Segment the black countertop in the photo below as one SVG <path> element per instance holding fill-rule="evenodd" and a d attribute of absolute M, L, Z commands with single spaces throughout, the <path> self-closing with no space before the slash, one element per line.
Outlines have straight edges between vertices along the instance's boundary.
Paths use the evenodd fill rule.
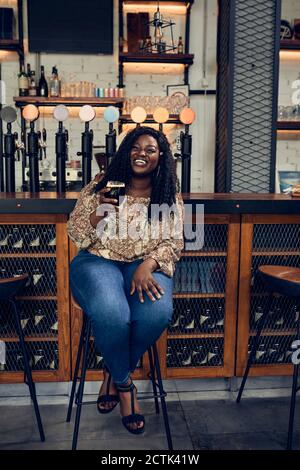
<path fill-rule="evenodd" d="M 183 193 L 183 198 L 186 204 L 192 205 L 194 211 L 197 204 L 204 204 L 204 212 L 207 214 L 300 214 L 300 197 L 293 197 L 281 194 L 235 193 Z M 31 193 L 27 192 L 7 193 L 0 193 L 0 214 L 69 214 L 74 208 L 79 192 L 69 192 L 63 193 L 49 192 Z"/>

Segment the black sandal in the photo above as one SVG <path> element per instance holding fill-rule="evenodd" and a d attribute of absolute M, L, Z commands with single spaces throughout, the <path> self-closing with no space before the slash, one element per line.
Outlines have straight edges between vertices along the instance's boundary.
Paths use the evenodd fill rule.
<path fill-rule="evenodd" d="M 122 422 L 124 426 L 130 433 L 135 434 L 140 434 L 144 433 L 145 427 L 145 419 L 143 415 L 135 413 L 134 408 L 134 389 L 137 389 L 136 388 L 132 381 L 129 385 L 116 385 L 118 391 L 121 392 L 130 392 L 131 396 L 131 406 L 132 414 L 122 417 Z M 130 425 L 134 423 L 138 423 L 140 422 L 144 423 L 142 427 L 132 428 Z"/>
<path fill-rule="evenodd" d="M 105 369 L 108 373 L 108 378 L 106 390 L 106 394 L 102 395 L 99 395 L 98 399 L 97 400 L 97 408 L 99 412 L 99 413 L 104 414 L 110 413 L 118 404 L 120 400 L 118 395 L 109 394 L 109 390 L 111 382 L 112 377 L 108 369 L 105 366 L 104 371 Z M 113 403 L 111 402 L 115 402 L 115 404 L 111 407 L 107 409 L 105 408 L 100 408 L 99 404 Z"/>

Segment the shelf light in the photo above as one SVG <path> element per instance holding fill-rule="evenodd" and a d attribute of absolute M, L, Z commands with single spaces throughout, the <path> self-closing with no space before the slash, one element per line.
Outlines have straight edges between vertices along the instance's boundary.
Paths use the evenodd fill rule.
<path fill-rule="evenodd" d="M 149 2 L 145 1 L 139 3 L 135 1 L 129 1 L 129 0 L 123 3 L 123 12 L 145 12 L 154 13 L 157 9 L 157 2 Z M 159 8 L 162 13 L 173 14 L 179 14 L 183 15 L 186 14 L 187 8 L 187 4 L 183 3 L 179 5 L 171 1 L 169 2 L 164 2 L 160 3 Z"/>
<path fill-rule="evenodd" d="M 143 62 L 139 63 L 124 63 L 124 68 L 125 72 L 138 74 L 142 73 L 149 74 L 155 73 L 156 74 L 179 74 L 183 73 L 184 69 L 184 64 L 180 64 L 158 63 L 150 63 Z"/>
<path fill-rule="evenodd" d="M 300 50 L 281 50 L 280 53 L 280 59 L 283 60 L 290 60 L 299 61 L 300 59 Z"/>

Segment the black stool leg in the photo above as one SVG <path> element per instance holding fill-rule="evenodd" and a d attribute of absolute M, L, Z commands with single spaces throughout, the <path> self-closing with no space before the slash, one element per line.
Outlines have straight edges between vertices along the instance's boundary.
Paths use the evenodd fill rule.
<path fill-rule="evenodd" d="M 288 433 L 287 446 L 287 450 L 292 450 L 293 433 L 294 421 L 294 417 L 296 401 L 296 394 L 299 389 L 298 384 L 299 364 L 294 364 L 293 373 L 292 391 L 291 395 L 290 408 L 289 418 Z M 300 338 L 300 318 L 298 321 L 298 329 L 297 340 L 299 340 Z"/>
<path fill-rule="evenodd" d="M 159 409 L 159 403 L 158 399 L 157 386 L 155 374 L 155 370 L 153 360 L 152 351 L 151 346 L 148 350 L 149 361 L 150 369 L 150 377 L 152 382 L 153 394 L 154 394 L 155 406 L 156 414 L 159 414 L 160 410 Z"/>
<path fill-rule="evenodd" d="M 161 397 L 161 403 L 164 421 L 167 439 L 168 445 L 169 450 L 173 450 L 173 447 L 171 435 L 169 424 L 168 414 L 165 400 L 162 380 L 161 376 L 160 365 L 157 350 L 156 345 L 155 343 L 152 347 L 154 359 L 154 363 L 155 367 L 159 390 Z"/>
<path fill-rule="evenodd" d="M 27 384 L 29 388 L 31 399 L 33 403 L 40 436 L 40 440 L 43 442 L 45 441 L 45 437 L 37 400 L 36 393 L 35 383 L 33 382 L 30 364 L 29 361 L 29 356 L 26 344 L 24 338 L 24 336 L 18 311 L 15 301 L 11 300 L 9 301 L 13 307 L 14 314 L 18 332 L 19 339 L 21 347 L 23 353 L 24 363 L 24 374 L 27 380 Z"/>
<path fill-rule="evenodd" d="M 83 349 L 83 355 L 81 372 L 79 386 L 76 398 L 76 405 L 77 405 L 75 422 L 73 436 L 72 446 L 72 450 L 76 450 L 79 430 L 82 402 L 87 365 L 88 354 L 91 329 L 91 324 L 89 320 L 87 320 L 87 324 L 85 334 Z"/>
<path fill-rule="evenodd" d="M 250 368 L 252 364 L 257 351 L 258 346 L 258 342 L 260 338 L 262 330 L 265 324 L 266 318 L 267 318 L 272 301 L 273 294 L 271 293 L 268 298 L 267 305 L 266 305 L 264 313 L 259 322 L 257 333 L 255 337 L 253 345 L 248 359 L 246 368 L 242 381 L 238 394 L 236 401 L 238 403 L 240 402 L 242 395 L 248 376 Z"/>
<path fill-rule="evenodd" d="M 77 355 L 72 386 L 70 398 L 69 402 L 67 415 L 66 422 L 70 422 L 71 418 L 76 388 L 77 383 L 79 376 L 78 374 L 79 372 L 80 363 L 81 359 L 84 340 L 84 338 L 86 327 L 86 316 L 84 315 L 80 338 Z"/>

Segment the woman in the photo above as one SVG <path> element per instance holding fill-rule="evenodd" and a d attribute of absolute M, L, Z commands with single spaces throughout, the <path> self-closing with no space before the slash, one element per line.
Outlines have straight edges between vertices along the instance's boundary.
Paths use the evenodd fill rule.
<path fill-rule="evenodd" d="M 123 424 L 130 433 L 139 434 L 145 430 L 145 421 L 136 398 L 136 389 L 130 377 L 143 353 L 156 341 L 168 325 L 172 316 L 172 294 L 174 269 L 183 248 L 183 203 L 176 174 L 174 161 L 169 144 L 164 134 L 148 127 L 138 127 L 127 134 L 122 142 L 105 175 L 99 175 L 82 189 L 75 207 L 68 220 L 68 233 L 80 251 L 70 264 L 70 284 L 73 296 L 91 320 L 96 349 L 102 354 L 105 363 L 103 384 L 100 389 L 97 406 L 100 413 L 107 413 L 113 410 L 119 401 Z M 125 197 L 119 207 L 117 200 L 104 197 L 109 189 L 105 186 L 109 180 L 125 182 Z M 125 235 L 109 236 L 103 227 L 110 221 L 114 228 L 121 228 L 121 215 L 125 217 Z M 168 215 L 155 213 L 155 207 L 162 204 L 169 209 Z M 162 233 L 165 222 L 170 224 L 170 232 Z M 155 223 L 159 228 L 158 232 L 153 230 Z M 170 208 L 176 209 L 171 213 Z"/>

